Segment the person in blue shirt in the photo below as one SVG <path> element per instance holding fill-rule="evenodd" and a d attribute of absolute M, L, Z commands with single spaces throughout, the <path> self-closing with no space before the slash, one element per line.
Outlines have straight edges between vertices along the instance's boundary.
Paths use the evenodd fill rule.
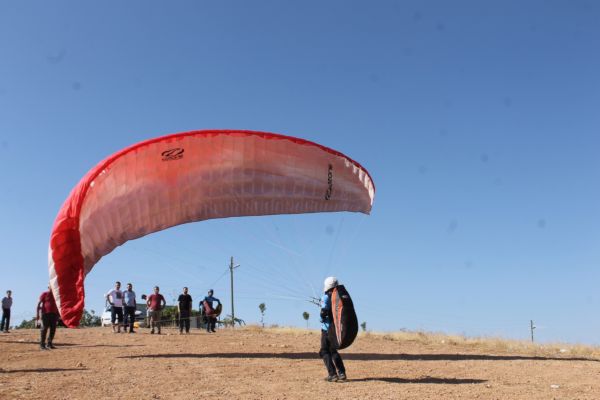
<path fill-rule="evenodd" d="M 207 296 L 201 301 L 201 307 L 203 308 L 204 314 L 207 320 L 207 332 L 211 333 L 216 333 L 215 326 L 216 328 L 217 316 L 215 310 L 214 303 L 215 301 L 219 305 L 221 304 L 220 300 L 212 296 L 214 293 L 212 289 L 210 289 Z"/>
<path fill-rule="evenodd" d="M 132 284 L 128 282 L 127 286 L 127 290 L 123 292 L 124 314 L 124 331 L 127 332 L 127 327 L 129 324 L 129 333 L 135 333 L 134 329 L 135 315 L 136 310 L 137 306 L 136 301 L 136 295 L 132 288 Z"/>
<path fill-rule="evenodd" d="M 328 333 L 331 323 L 332 318 L 331 311 L 331 294 L 333 290 L 338 284 L 337 278 L 333 277 L 327 277 L 324 282 L 324 293 L 321 298 L 320 307 L 321 307 L 320 316 L 322 325 L 321 332 L 321 346 L 319 354 L 323 360 L 328 372 L 328 376 L 324 380 L 331 382 L 346 380 L 346 374 L 344 365 L 341 357 L 334 346 L 329 339 Z"/>

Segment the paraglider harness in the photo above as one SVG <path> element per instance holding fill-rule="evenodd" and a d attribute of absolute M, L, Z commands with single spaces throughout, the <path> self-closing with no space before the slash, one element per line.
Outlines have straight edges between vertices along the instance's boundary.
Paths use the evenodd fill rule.
<path fill-rule="evenodd" d="M 199 310 L 201 318 L 202 323 L 204 326 L 209 323 L 209 318 L 217 318 L 221 313 L 222 307 L 220 302 L 216 308 L 213 308 L 210 302 L 208 302 L 203 299 L 199 304 Z M 216 321 L 217 325 L 221 323 L 220 321 Z"/>
<path fill-rule="evenodd" d="M 321 308 L 320 315 L 322 321 L 329 324 L 327 332 L 330 341 L 335 349 L 343 349 L 350 346 L 356 338 L 358 331 L 358 321 L 353 304 L 352 300 L 344 285 L 338 285 L 325 293 L 330 299 L 330 307 L 326 309 Z"/>
<path fill-rule="evenodd" d="M 201 318 L 203 326 L 204 325 L 208 323 L 208 314 L 206 308 L 209 308 L 211 312 L 212 311 L 212 307 L 203 300 L 201 300 L 199 304 L 199 311 Z"/>

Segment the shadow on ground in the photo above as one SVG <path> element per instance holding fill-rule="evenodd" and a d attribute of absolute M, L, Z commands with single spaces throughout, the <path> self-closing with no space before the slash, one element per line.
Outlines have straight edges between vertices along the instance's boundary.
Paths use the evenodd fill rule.
<path fill-rule="evenodd" d="M 487 380 L 477 379 L 467 379 L 447 378 L 429 377 L 424 377 L 415 379 L 411 379 L 392 377 L 374 377 L 354 379 L 348 379 L 347 383 L 348 382 L 369 382 L 374 381 L 391 383 L 406 384 L 478 384 L 487 382 Z"/>
<path fill-rule="evenodd" d="M 144 345 L 128 344 L 124 345 L 102 344 L 89 345 L 85 345 L 74 343 L 53 343 L 57 348 L 64 347 L 80 347 L 84 348 L 101 347 L 120 348 L 129 347 L 144 347 Z M 11 340 L 0 340 L 0 343 L 22 344 L 26 344 L 30 345 L 34 344 L 39 346 L 40 342 L 39 341 L 23 340 L 19 341 Z"/>
<path fill-rule="evenodd" d="M 36 369 L 24 369 L 8 370 L 0 369 L 0 374 L 19 373 L 48 373 L 55 372 L 78 371 L 87 371 L 87 368 L 38 368 Z"/>
<path fill-rule="evenodd" d="M 600 360 L 588 358 L 527 356 L 509 355 L 458 354 L 396 354 L 374 353 L 344 353 L 342 356 L 344 360 L 373 361 L 455 361 L 473 360 L 494 361 L 512 361 L 517 360 L 540 361 L 580 361 L 599 362 Z M 234 359 L 290 359 L 294 360 L 313 359 L 319 358 L 317 353 L 301 352 L 293 353 L 186 353 L 164 354 L 146 354 L 116 357 L 120 358 L 211 358 Z"/>

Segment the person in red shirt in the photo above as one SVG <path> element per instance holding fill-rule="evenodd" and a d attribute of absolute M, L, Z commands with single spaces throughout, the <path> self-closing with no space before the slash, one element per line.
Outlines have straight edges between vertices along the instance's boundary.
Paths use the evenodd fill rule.
<path fill-rule="evenodd" d="M 161 333 L 161 328 L 160 324 L 161 314 L 162 309 L 166 306 L 166 302 L 163 296 L 159 292 L 159 287 L 155 285 L 154 290 L 154 294 L 148 296 L 147 300 L 147 304 L 150 315 L 151 330 L 151 334 L 155 334 L 155 328 L 156 326 L 159 336 Z"/>
<path fill-rule="evenodd" d="M 40 296 L 36 311 L 36 321 L 39 325 L 40 315 L 42 320 L 40 328 L 40 346 L 41 350 L 55 349 L 56 348 L 53 344 L 53 341 L 59 316 L 58 309 L 52 292 L 49 285 L 48 287 L 48 291 L 43 292 Z M 46 345 L 46 337 L 49 331 L 48 341 Z"/>

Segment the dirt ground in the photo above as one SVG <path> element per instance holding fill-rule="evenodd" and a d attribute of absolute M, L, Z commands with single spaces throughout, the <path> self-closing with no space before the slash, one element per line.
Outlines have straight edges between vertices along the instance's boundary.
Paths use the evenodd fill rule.
<path fill-rule="evenodd" d="M 361 335 L 349 349 L 342 351 L 349 380 L 344 383 L 327 383 L 323 379 L 327 372 L 318 356 L 319 333 L 299 330 L 244 328 L 224 329 L 210 335 L 198 330 L 182 337 L 173 329 L 163 330 L 163 335 L 150 335 L 146 328 L 135 334 L 113 334 L 109 327 L 73 330 L 60 329 L 55 340 L 57 350 L 39 351 L 37 330 L 22 330 L 0 335 L 0 399 L 326 399 L 600 399 L 600 360 L 561 353 L 551 354 L 530 350 L 519 353 L 484 351 L 468 344 L 429 343 L 407 340 L 394 340 L 384 335 Z"/>

